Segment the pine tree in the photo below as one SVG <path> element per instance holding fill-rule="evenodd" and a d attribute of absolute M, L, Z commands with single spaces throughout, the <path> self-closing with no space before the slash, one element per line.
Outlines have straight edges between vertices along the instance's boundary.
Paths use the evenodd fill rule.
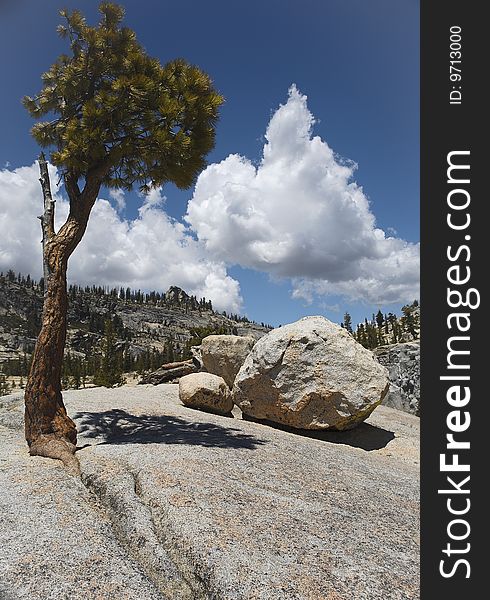
<path fill-rule="evenodd" d="M 129 352 L 129 348 L 126 347 L 123 353 L 123 370 L 126 374 L 134 370 L 134 361 L 130 351 Z"/>
<path fill-rule="evenodd" d="M 94 384 L 98 386 L 111 387 L 123 383 L 122 374 L 122 359 L 121 352 L 117 350 L 115 329 L 112 321 L 108 319 L 105 323 L 105 327 L 104 338 L 102 344 L 102 359 L 98 370 L 94 378 Z"/>
<path fill-rule="evenodd" d="M 170 363 L 175 361 L 175 349 L 171 339 L 169 339 L 165 346 L 165 363 Z"/>
<path fill-rule="evenodd" d="M 72 363 L 71 382 L 72 388 L 79 389 L 81 385 L 81 363 L 79 358 L 75 358 Z"/>
<path fill-rule="evenodd" d="M 364 324 L 362 324 L 362 323 L 358 325 L 356 332 L 356 339 L 362 346 L 367 347 L 367 339 Z"/>
<path fill-rule="evenodd" d="M 345 312 L 344 317 L 343 323 L 343 327 L 351 334 L 353 333 L 351 315 L 347 312 Z"/>
<path fill-rule="evenodd" d="M 86 360 L 82 360 L 81 364 L 81 368 L 80 379 L 81 385 L 84 389 L 86 387 L 86 383 L 88 372 L 88 363 Z"/>
<path fill-rule="evenodd" d="M 131 190 L 136 184 L 144 194 L 153 187 L 172 182 L 181 189 L 189 188 L 205 165 L 205 156 L 214 147 L 215 125 L 223 99 L 215 90 L 208 75 L 182 59 L 174 60 L 163 66 L 155 59 L 148 56 L 131 29 L 121 26 L 125 10 L 120 6 L 103 1 L 100 5 L 101 20 L 97 26 L 89 26 L 80 11 L 60 11 L 65 23 L 58 28 L 59 35 L 68 41 L 71 53 L 61 55 L 42 76 L 43 86 L 37 97 L 24 97 L 24 105 L 34 118 L 48 117 L 33 127 L 32 134 L 42 148 L 53 148 L 50 161 L 59 169 L 70 204 L 69 217 L 57 232 L 54 226 L 54 207 L 46 158 L 42 152 L 39 158 L 44 205 L 41 221 L 43 234 L 44 296 L 43 322 L 34 353 L 34 359 L 26 390 L 26 437 L 31 454 L 60 458 L 76 470 L 79 462 L 73 457 L 76 446 L 76 426 L 66 413 L 61 394 L 61 372 L 66 330 L 67 298 L 66 276 L 68 259 L 82 239 L 94 204 L 102 186 Z"/>
<path fill-rule="evenodd" d="M 371 323 L 369 323 L 367 330 L 367 340 L 368 346 L 371 350 L 372 349 L 376 348 L 379 344 L 378 335 L 378 331 L 376 327 Z"/>
<path fill-rule="evenodd" d="M 21 373 L 19 373 L 23 376 L 27 376 L 29 371 L 29 361 L 27 357 L 27 355 L 24 351 L 22 359 Z"/>
<path fill-rule="evenodd" d="M 413 303 L 412 305 L 406 305 L 402 307 L 403 316 L 401 319 L 403 327 L 414 339 L 417 337 L 417 334 L 415 318 L 412 310 L 416 307 Z"/>
<path fill-rule="evenodd" d="M 0 396 L 6 395 L 10 393 L 10 386 L 4 373 L 0 371 Z"/>

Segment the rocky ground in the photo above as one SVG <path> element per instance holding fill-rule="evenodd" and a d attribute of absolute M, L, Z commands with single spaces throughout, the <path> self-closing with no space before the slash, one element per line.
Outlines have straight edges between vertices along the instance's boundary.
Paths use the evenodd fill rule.
<path fill-rule="evenodd" d="M 216 416 L 181 406 L 176 384 L 108 389 L 97 388 L 64 392 L 68 411 L 76 420 L 80 433 L 78 454 L 82 472 L 81 480 L 67 475 L 61 464 L 45 459 L 28 457 L 22 434 L 22 402 L 12 396 L 0 399 L 0 592 L 1 600 L 63 598 L 90 600 L 155 598 L 241 600 L 406 600 L 419 598 L 419 418 L 380 405 L 365 423 L 351 431 L 303 434 L 244 420 L 236 407 L 233 418 Z"/>

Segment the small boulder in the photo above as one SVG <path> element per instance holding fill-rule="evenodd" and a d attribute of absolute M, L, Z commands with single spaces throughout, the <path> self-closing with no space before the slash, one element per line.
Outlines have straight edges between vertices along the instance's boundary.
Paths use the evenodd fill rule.
<path fill-rule="evenodd" d="M 323 317 L 306 317 L 294 323 L 273 330 L 257 342 L 245 361 L 236 378 L 233 390 L 234 401 L 245 415 L 302 429 L 351 429 L 368 417 L 375 407 L 381 403 L 389 388 L 387 369 L 378 363 L 371 352 L 360 345 L 347 331 Z"/>
<path fill-rule="evenodd" d="M 223 378 L 231 389 L 237 374 L 255 343 L 255 338 L 248 336 L 224 335 L 211 335 L 203 338 L 200 349 L 204 368 L 208 373 L 212 373 Z"/>
<path fill-rule="evenodd" d="M 201 372 L 190 374 L 180 378 L 179 383 L 179 397 L 182 403 L 187 407 L 199 409 L 223 415 L 229 415 L 233 407 L 233 403 L 230 390 L 223 378 L 210 373 Z"/>

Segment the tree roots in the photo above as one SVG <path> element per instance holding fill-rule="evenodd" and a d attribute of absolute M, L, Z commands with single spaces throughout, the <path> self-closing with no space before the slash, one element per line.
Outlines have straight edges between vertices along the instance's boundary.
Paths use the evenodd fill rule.
<path fill-rule="evenodd" d="M 46 435 L 42 435 L 30 444 L 29 452 L 31 456 L 38 456 L 60 460 L 63 462 L 69 473 L 76 476 L 80 476 L 80 465 L 78 459 L 75 455 L 76 446 L 67 440 Z"/>

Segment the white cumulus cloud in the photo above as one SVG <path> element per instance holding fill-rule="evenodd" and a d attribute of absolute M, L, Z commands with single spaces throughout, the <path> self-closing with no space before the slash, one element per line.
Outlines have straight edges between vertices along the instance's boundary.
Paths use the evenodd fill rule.
<path fill-rule="evenodd" d="M 258 167 L 245 157 L 233 153 L 221 162 L 209 165 L 199 177 L 185 218 L 207 250 L 216 260 L 264 271 L 274 277 L 289 278 L 293 285 L 293 296 L 309 300 L 315 295 L 339 294 L 350 299 L 378 303 L 406 301 L 419 296 L 419 245 L 388 235 L 378 227 L 363 189 L 352 179 L 356 164 L 338 158 L 325 141 L 311 133 L 315 120 L 307 107 L 307 99 L 294 85 L 290 88 L 287 102 L 274 113 L 267 127 L 262 159 Z"/>
<path fill-rule="evenodd" d="M 99 199 L 94 206 L 85 236 L 71 258 L 69 265 L 69 279 L 80 284 L 102 284 L 148 290 L 165 290 L 171 285 L 177 285 L 189 293 L 212 300 L 214 306 L 220 310 L 240 311 L 241 301 L 239 283 L 228 275 L 223 262 L 209 257 L 202 243 L 196 240 L 185 225 L 169 217 L 163 209 L 164 199 L 160 190 L 155 189 L 143 200 L 138 217 L 132 220 L 125 220 L 107 200 Z M 42 194 L 40 186 L 38 164 L 11 170 L 0 170 L 0 270 L 12 269 L 38 277 L 42 276 L 41 239 L 40 223 L 36 217 L 42 212 Z M 68 204 L 55 185 L 58 179 L 55 168 L 50 168 L 53 190 L 56 201 L 56 225 L 60 226 L 68 213 Z M 115 193 L 112 197 L 119 211 L 124 208 L 124 195 Z"/>

